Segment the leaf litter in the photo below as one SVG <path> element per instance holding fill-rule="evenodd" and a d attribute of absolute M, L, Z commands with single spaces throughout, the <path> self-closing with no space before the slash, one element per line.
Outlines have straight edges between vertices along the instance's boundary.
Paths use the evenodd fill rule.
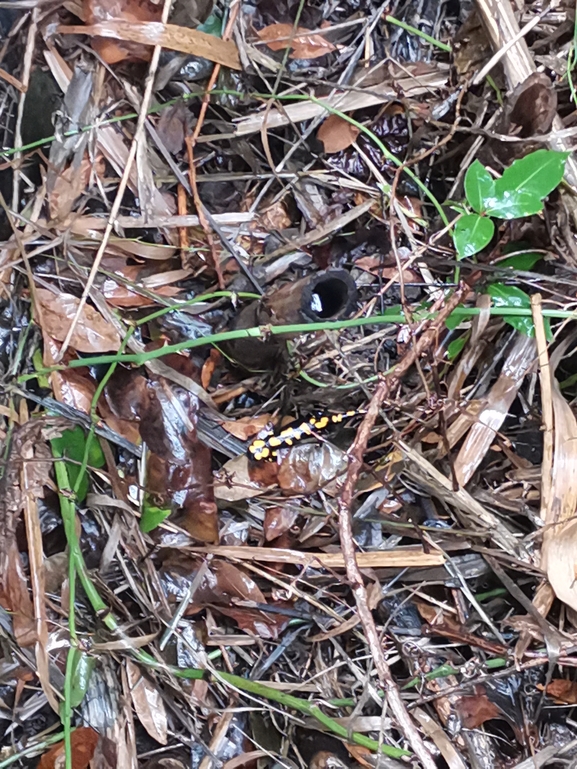
<path fill-rule="evenodd" d="M 492 768 L 574 760 L 577 735 L 566 708 L 575 705 L 577 363 L 574 310 L 576 291 L 574 113 L 572 17 L 567 9 L 526 6 L 521 33 L 509 0 L 467 8 L 451 3 L 268 2 L 70 0 L 58 6 L 34 2 L 0 8 L 0 101 L 2 136 L 0 175 L 1 569 L 3 766 L 77 767 L 246 766 L 327 769 L 406 765 Z"/>

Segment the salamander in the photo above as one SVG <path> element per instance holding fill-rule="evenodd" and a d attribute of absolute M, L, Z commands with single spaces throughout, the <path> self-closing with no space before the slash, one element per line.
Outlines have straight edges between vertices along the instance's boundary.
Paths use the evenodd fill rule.
<path fill-rule="evenodd" d="M 307 419 L 297 419 L 278 430 L 272 429 L 266 432 L 262 432 L 250 444 L 247 450 L 248 457 L 256 461 L 271 461 L 275 459 L 279 449 L 292 446 L 303 438 L 324 432 L 330 427 L 341 423 L 345 420 L 360 414 L 365 414 L 366 410 L 350 410 L 336 414 L 311 416 Z"/>

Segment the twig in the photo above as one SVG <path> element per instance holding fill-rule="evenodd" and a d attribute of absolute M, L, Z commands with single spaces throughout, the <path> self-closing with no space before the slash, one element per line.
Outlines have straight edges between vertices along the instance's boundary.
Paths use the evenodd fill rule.
<path fill-rule="evenodd" d="M 185 140 L 186 144 L 189 168 L 189 180 L 194 202 L 199 220 L 207 238 L 220 290 L 226 288 L 220 264 L 219 255 L 216 250 L 211 227 L 207 217 L 206 212 L 199 195 L 196 176 L 196 171 L 194 159 L 194 148 L 202 128 L 210 99 L 210 93 L 214 87 L 220 71 L 221 65 L 217 63 L 214 67 L 202 102 L 200 111 L 194 131 L 191 136 L 187 136 Z M 240 5 L 240 0 L 233 0 L 228 21 L 221 40 L 229 40 L 233 27 L 237 17 Z"/>
<path fill-rule="evenodd" d="M 61 360 L 68 347 L 91 290 L 103 257 L 128 184 L 133 163 L 144 132 L 145 123 L 152 94 L 155 76 L 161 51 L 161 46 L 155 46 L 153 51 L 140 111 L 135 132 L 124 171 L 115 197 L 102 240 L 96 255 L 76 312 L 56 360 Z M 166 24 L 170 11 L 172 0 L 164 0 L 161 23 Z"/>
<path fill-rule="evenodd" d="M 461 285 L 441 309 L 442 298 L 435 306 L 438 314 L 434 321 L 427 322 L 425 330 L 400 362 L 390 373 L 383 376 L 377 387 L 350 451 L 350 460 L 347 474 L 338 503 L 340 539 L 345 562 L 346 573 L 354 595 L 358 613 L 375 665 L 380 682 L 383 688 L 390 708 L 409 744 L 426 769 L 435 769 L 436 765 L 407 711 L 384 655 L 374 620 L 368 605 L 366 588 L 357 561 L 353 534 L 351 509 L 354 491 L 371 431 L 384 401 L 398 386 L 402 378 L 423 353 L 434 343 L 439 331 L 446 319 L 467 294 L 468 287 Z"/>

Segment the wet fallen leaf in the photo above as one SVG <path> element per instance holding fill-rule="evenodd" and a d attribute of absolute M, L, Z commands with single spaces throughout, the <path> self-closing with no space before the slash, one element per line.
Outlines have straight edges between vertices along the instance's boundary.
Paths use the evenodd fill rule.
<path fill-rule="evenodd" d="M 330 154 L 339 152 L 350 147 L 359 135 L 360 129 L 346 120 L 337 115 L 331 114 L 326 118 L 317 131 L 317 139 L 323 143 L 325 153 Z"/>
<path fill-rule="evenodd" d="M 95 308 L 87 304 L 83 308 L 71 338 L 70 346 L 78 351 L 88 353 L 97 353 L 113 351 L 118 351 L 121 343 L 120 337 L 115 327 L 102 316 Z M 76 296 L 62 292 L 56 294 L 46 289 L 36 288 L 35 295 L 41 311 L 37 315 L 37 322 L 45 332 L 58 341 L 64 341 L 81 302 Z"/>
<path fill-rule="evenodd" d="M 72 732 L 71 737 L 72 769 L 86 769 L 93 757 L 99 738 L 98 733 L 89 727 L 79 727 Z M 64 765 L 64 741 L 58 743 L 42 756 L 38 765 L 38 769 L 57 769 Z"/>
<path fill-rule="evenodd" d="M 336 50 L 335 46 L 322 35 L 300 26 L 295 30 L 293 25 L 284 23 L 274 23 L 258 31 L 257 34 L 266 44 L 273 51 L 285 50 L 289 45 L 292 49 L 290 59 L 314 59 Z"/>
<path fill-rule="evenodd" d="M 220 470 L 214 474 L 215 485 L 214 490 L 216 498 L 224 501 L 233 502 L 252 498 L 264 494 L 266 490 L 277 484 L 278 465 L 274 463 L 263 463 L 257 466 L 250 463 L 247 455 L 243 454 L 226 462 Z"/>
<path fill-rule="evenodd" d="M 278 485 L 285 491 L 298 494 L 308 494 L 316 492 L 321 488 L 330 493 L 329 485 L 345 472 L 348 466 L 347 457 L 344 452 L 328 443 L 313 443 L 294 446 L 290 449 L 285 449 L 279 452 L 280 462 L 278 472 Z"/>
<path fill-rule="evenodd" d="M 161 745 L 167 745 L 167 717 L 163 700 L 156 686 L 143 675 L 138 665 L 126 658 L 126 669 L 132 701 L 138 719 L 149 735 Z"/>
<path fill-rule="evenodd" d="M 266 541 L 271 541 L 277 539 L 282 535 L 289 531 L 294 525 L 300 514 L 299 508 L 290 505 L 285 505 L 266 508 L 263 530 Z"/>

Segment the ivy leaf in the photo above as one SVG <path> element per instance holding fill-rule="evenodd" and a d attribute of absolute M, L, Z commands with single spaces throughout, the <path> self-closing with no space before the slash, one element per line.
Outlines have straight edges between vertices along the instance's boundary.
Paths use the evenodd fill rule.
<path fill-rule="evenodd" d="M 510 286 L 500 283 L 493 283 L 487 287 L 487 293 L 491 296 L 494 307 L 511 308 L 521 308 L 530 309 L 530 296 L 516 286 Z M 533 337 L 535 333 L 533 321 L 531 316 L 504 316 L 504 321 L 526 336 Z M 550 323 L 548 318 L 544 318 L 545 330 L 548 339 L 552 338 Z"/>
<path fill-rule="evenodd" d="M 149 533 L 158 527 L 172 512 L 170 508 L 162 508 L 153 504 L 149 495 L 145 495 L 140 523 L 140 528 L 142 532 Z"/>
<path fill-rule="evenodd" d="M 526 253 L 520 253 L 506 258 L 498 262 L 496 266 L 500 268 L 510 268 L 521 271 L 527 271 L 532 269 L 539 261 L 543 259 L 543 253 L 528 252 Z"/>
<path fill-rule="evenodd" d="M 491 220 L 475 213 L 463 216 L 456 223 L 453 234 L 453 238 L 456 250 L 460 259 L 471 256 L 477 253 L 487 246 L 494 234 L 494 225 Z"/>
<path fill-rule="evenodd" d="M 510 219 L 534 214 L 542 211 L 542 202 L 559 184 L 562 180 L 566 161 L 570 153 L 543 149 L 529 154 L 523 158 L 515 161 L 504 171 L 502 177 L 495 182 L 494 190 L 495 194 L 494 200 L 488 201 L 486 212 L 491 215 L 506 219 Z"/>
<path fill-rule="evenodd" d="M 461 323 L 469 321 L 470 319 L 474 317 L 474 313 L 472 311 L 470 314 L 461 312 L 462 306 L 449 315 L 445 322 L 446 328 L 451 331 L 456 329 Z"/>
<path fill-rule="evenodd" d="M 63 430 L 61 437 L 52 439 L 51 443 L 59 455 L 72 461 L 65 463 L 71 488 L 75 488 L 78 481 L 77 498 L 78 503 L 84 502 L 88 491 L 88 475 L 85 471 L 78 482 L 86 448 L 87 438 L 84 430 L 80 426 L 76 426 L 72 429 Z M 97 438 L 93 436 L 89 446 L 87 468 L 102 468 L 105 464 L 105 458 Z"/>
<path fill-rule="evenodd" d="M 466 333 L 450 342 L 447 348 L 447 359 L 451 361 L 455 360 L 461 352 L 469 338 L 470 334 Z"/>
<path fill-rule="evenodd" d="M 468 169 L 465 177 L 464 184 L 465 192 L 467 200 L 471 207 L 479 214 L 484 213 L 485 209 L 486 201 L 495 197 L 495 182 L 486 169 L 478 160 L 475 160 Z"/>
<path fill-rule="evenodd" d="M 486 211 L 487 215 L 497 217 L 501 219 L 509 220 L 534 215 L 540 213 L 543 208 L 543 202 L 540 197 L 528 192 L 512 192 L 508 190 L 496 191 L 496 197 L 487 201 L 487 207 Z"/>

